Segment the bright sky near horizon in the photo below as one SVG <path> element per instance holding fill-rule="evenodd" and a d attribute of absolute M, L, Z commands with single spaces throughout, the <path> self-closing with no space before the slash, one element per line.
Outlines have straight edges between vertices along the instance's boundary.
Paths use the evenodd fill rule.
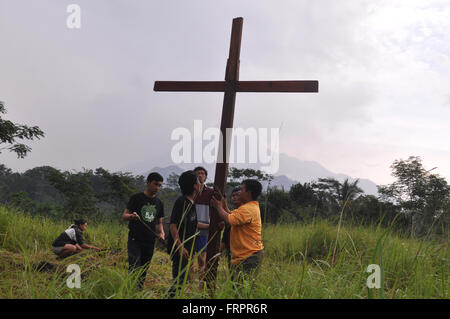
<path fill-rule="evenodd" d="M 203 128 L 219 126 L 223 93 L 153 93 L 154 80 L 181 80 L 222 81 L 224 77 L 232 20 L 236 17 L 244 17 L 240 80 L 320 80 L 320 94 L 287 94 L 237 93 L 234 127 L 280 128 L 280 152 L 305 160 L 316 161 L 332 171 L 385 184 L 392 181 L 389 166 L 397 159 L 420 155 L 426 168 L 450 180 L 450 2 L 441 0 L 375 1 L 360 0 L 282 1 L 211 1 L 79 0 L 63 1 L 41 0 L 0 0 L 0 100 L 6 102 L 6 118 L 19 123 L 39 126 L 46 134 L 43 140 L 27 143 L 34 149 L 26 159 L 18 160 L 15 155 L 2 152 L 0 162 L 15 170 L 22 171 L 36 166 L 51 165 L 66 170 L 102 167 L 112 170 L 120 170 L 142 161 L 149 161 L 149 167 L 172 165 L 170 151 L 175 142 L 170 139 L 172 131 L 179 127 L 193 128 L 194 120 L 203 120 Z M 74 3 L 81 7 L 81 29 L 67 29 L 67 6 Z"/>

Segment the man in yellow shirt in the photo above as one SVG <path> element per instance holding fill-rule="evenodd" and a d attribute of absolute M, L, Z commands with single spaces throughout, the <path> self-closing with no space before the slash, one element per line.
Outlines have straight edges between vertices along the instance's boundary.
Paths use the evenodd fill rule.
<path fill-rule="evenodd" d="M 232 256 L 232 266 L 234 271 L 241 272 L 248 274 L 253 271 L 257 271 L 261 262 L 263 247 L 261 236 L 262 225 L 259 204 L 257 200 L 262 191 L 262 184 L 255 180 L 246 180 L 242 182 L 240 196 L 241 206 L 232 211 L 229 210 L 225 200 L 218 200 L 212 196 L 211 204 L 215 207 L 219 214 L 226 224 L 231 226 L 230 239 L 230 245 Z"/>

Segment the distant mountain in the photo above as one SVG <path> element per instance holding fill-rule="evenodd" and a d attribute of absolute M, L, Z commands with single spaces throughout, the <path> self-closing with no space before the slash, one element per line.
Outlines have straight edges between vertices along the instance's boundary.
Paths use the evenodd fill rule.
<path fill-rule="evenodd" d="M 150 173 L 153 172 L 157 172 L 163 176 L 166 181 L 170 174 L 174 173 L 180 175 L 184 170 L 178 166 L 172 165 L 164 168 L 159 167 L 155 167 L 150 170 L 145 172 L 143 175 L 146 176 Z"/>
<path fill-rule="evenodd" d="M 284 188 L 287 192 L 291 187 L 291 186 L 298 183 L 298 181 L 294 180 L 291 179 L 284 175 L 275 175 L 273 180 L 271 182 L 271 187 L 273 187 L 275 186 L 279 188 L 280 189 Z M 262 184 L 264 188 L 267 186 L 267 183 L 263 182 Z"/>
<path fill-rule="evenodd" d="M 294 157 L 284 154 L 280 154 L 279 159 L 279 169 L 271 184 L 273 186 L 284 187 L 285 190 L 289 190 L 292 185 L 300 182 L 302 183 L 316 181 L 320 178 L 334 178 L 341 182 L 348 178 L 350 182 L 354 181 L 358 178 L 351 177 L 347 175 L 343 174 L 334 173 L 327 169 L 317 162 L 300 160 Z M 179 174 L 188 169 L 193 169 L 197 166 L 204 166 L 208 171 L 208 178 L 207 182 L 213 182 L 215 169 L 215 164 L 186 164 L 172 165 L 165 167 L 160 167 L 156 166 L 149 170 L 148 168 L 151 161 L 147 161 L 132 165 L 126 170 L 136 174 L 141 174 L 145 176 L 149 173 L 155 171 L 159 172 L 165 179 L 173 172 Z M 377 196 L 377 185 L 369 179 L 359 179 L 358 186 L 367 194 Z M 231 166 L 239 168 L 245 168 L 260 169 L 259 164 L 231 164 Z"/>
<path fill-rule="evenodd" d="M 351 183 L 358 178 L 351 177 L 347 175 L 343 174 L 334 173 L 325 168 L 320 164 L 314 161 L 304 161 L 284 154 L 280 154 L 279 174 L 284 175 L 293 180 L 299 181 L 302 183 L 318 180 L 318 178 L 326 178 L 330 177 L 342 182 L 348 178 Z M 359 179 L 359 187 L 363 189 L 366 194 L 377 196 L 378 193 L 376 184 L 370 180 L 366 179 Z"/>

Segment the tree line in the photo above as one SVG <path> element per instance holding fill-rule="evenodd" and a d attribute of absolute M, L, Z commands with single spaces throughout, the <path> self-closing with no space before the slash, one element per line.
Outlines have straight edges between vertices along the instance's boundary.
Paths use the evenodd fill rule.
<path fill-rule="evenodd" d="M 394 227 L 410 234 L 422 236 L 430 232 L 446 234 L 450 223 L 450 187 L 445 179 L 431 172 L 436 168 L 425 170 L 419 157 L 412 156 L 405 160 L 396 160 L 391 166 L 392 174 L 395 180 L 392 184 L 378 186 L 379 196 L 366 195 L 358 186 L 358 180 L 350 183 L 348 179 L 342 183 L 332 178 L 321 178 L 314 182 L 294 184 L 288 191 L 269 186 L 273 176 L 258 170 L 230 168 L 228 176 L 227 194 L 244 179 L 255 178 L 268 184 L 260 199 L 262 218 L 265 223 L 279 223 L 310 222 L 318 219 L 339 220 L 364 225 L 374 224 Z M 26 212 L 54 218 L 69 218 L 84 216 L 93 219 L 115 219 L 119 217 L 131 195 L 143 189 L 145 181 L 144 176 L 135 176 L 130 173 L 112 172 L 102 168 L 77 172 L 62 171 L 49 166 L 37 167 L 22 173 L 15 173 L 4 165 L 0 163 L 0 203 L 18 208 Z M 22 141 L 44 138 L 44 133 L 38 126 L 29 126 L 12 122 L 3 118 L 6 113 L 5 103 L 0 101 L 0 154 L 5 150 L 16 154 L 18 158 L 24 158 L 32 149 Z M 178 175 L 171 173 L 159 195 L 166 207 L 166 214 L 171 211 L 172 206 L 180 191 L 178 185 Z"/>
<path fill-rule="evenodd" d="M 406 160 L 396 160 L 391 167 L 395 181 L 391 184 L 378 187 L 379 196 L 367 195 L 358 186 L 358 180 L 340 182 L 332 178 L 322 178 L 310 183 L 297 183 L 287 190 L 269 186 L 273 176 L 257 170 L 230 168 L 228 176 L 227 193 L 229 198 L 233 188 L 239 185 L 244 179 L 254 178 L 267 183 L 260 200 L 263 223 L 309 223 L 323 218 L 337 223 L 341 215 L 344 222 L 360 225 L 375 225 L 390 226 L 416 236 L 424 235 L 428 232 L 441 233 L 448 231 L 450 206 L 450 189 L 445 179 L 424 169 L 420 157 L 411 157 Z M 143 190 L 145 183 L 145 176 L 119 172 L 110 172 L 102 167 L 94 170 L 70 171 L 62 171 L 49 166 L 37 167 L 21 173 L 14 172 L 0 163 L 0 203 L 22 210 L 30 214 L 44 216 L 55 219 L 70 219 L 81 216 L 94 220 L 119 220 L 130 196 L 135 193 Z M 174 202 L 179 194 L 177 174 L 172 174 L 166 179 L 159 196 L 165 204 L 166 215 L 169 215 Z"/>
<path fill-rule="evenodd" d="M 386 227 L 392 226 L 393 228 L 414 236 L 424 236 L 429 233 L 440 234 L 448 234 L 450 222 L 450 187 L 445 179 L 424 169 L 420 157 L 411 156 L 406 160 L 397 160 L 391 165 L 392 175 L 396 180 L 391 184 L 378 186 L 379 196 L 367 195 L 358 187 L 358 181 L 350 182 L 346 179 L 343 183 L 331 178 L 320 178 L 316 182 L 293 185 L 289 191 L 269 187 L 261 200 L 263 219 L 272 223 L 310 222 L 316 219 L 327 219 L 336 222 L 342 217 L 345 222 L 358 225 L 380 225 Z"/>

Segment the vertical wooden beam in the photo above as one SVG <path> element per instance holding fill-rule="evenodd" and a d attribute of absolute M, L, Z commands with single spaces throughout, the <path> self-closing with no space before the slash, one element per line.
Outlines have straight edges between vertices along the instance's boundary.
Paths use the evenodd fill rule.
<path fill-rule="evenodd" d="M 235 18 L 233 21 L 229 57 L 227 63 L 225 78 L 225 90 L 220 130 L 222 135 L 221 144 L 219 145 L 218 160 L 216 164 L 216 169 L 214 183 L 217 188 L 225 195 L 226 184 L 228 172 L 228 165 L 231 143 L 227 143 L 227 128 L 233 128 L 237 83 L 239 80 L 239 64 L 242 33 L 243 22 L 243 18 Z M 208 287 L 211 293 L 214 293 L 217 273 L 218 259 L 217 255 L 220 251 L 220 232 L 218 228 L 218 223 L 220 222 L 220 218 L 215 208 L 210 207 L 210 217 L 209 236 L 207 250 L 207 264 L 206 266 L 207 272 L 205 277 L 207 281 Z"/>
<path fill-rule="evenodd" d="M 233 22 L 229 55 L 227 63 L 224 82 L 201 82 L 159 81 L 155 82 L 154 91 L 187 91 L 224 92 L 224 98 L 220 130 L 222 137 L 219 147 L 219 151 L 214 182 L 215 186 L 224 194 L 226 189 L 226 184 L 228 172 L 228 166 L 231 141 L 227 141 L 227 129 L 232 129 L 233 125 L 236 95 L 236 92 L 318 92 L 318 81 L 247 81 L 239 82 L 239 64 L 243 23 L 243 18 L 234 18 Z M 207 250 L 207 272 L 205 278 L 211 293 L 214 293 L 220 249 L 220 233 L 218 227 L 220 221 L 220 217 L 215 209 L 211 206 L 210 213 L 210 222 L 208 243 Z"/>

